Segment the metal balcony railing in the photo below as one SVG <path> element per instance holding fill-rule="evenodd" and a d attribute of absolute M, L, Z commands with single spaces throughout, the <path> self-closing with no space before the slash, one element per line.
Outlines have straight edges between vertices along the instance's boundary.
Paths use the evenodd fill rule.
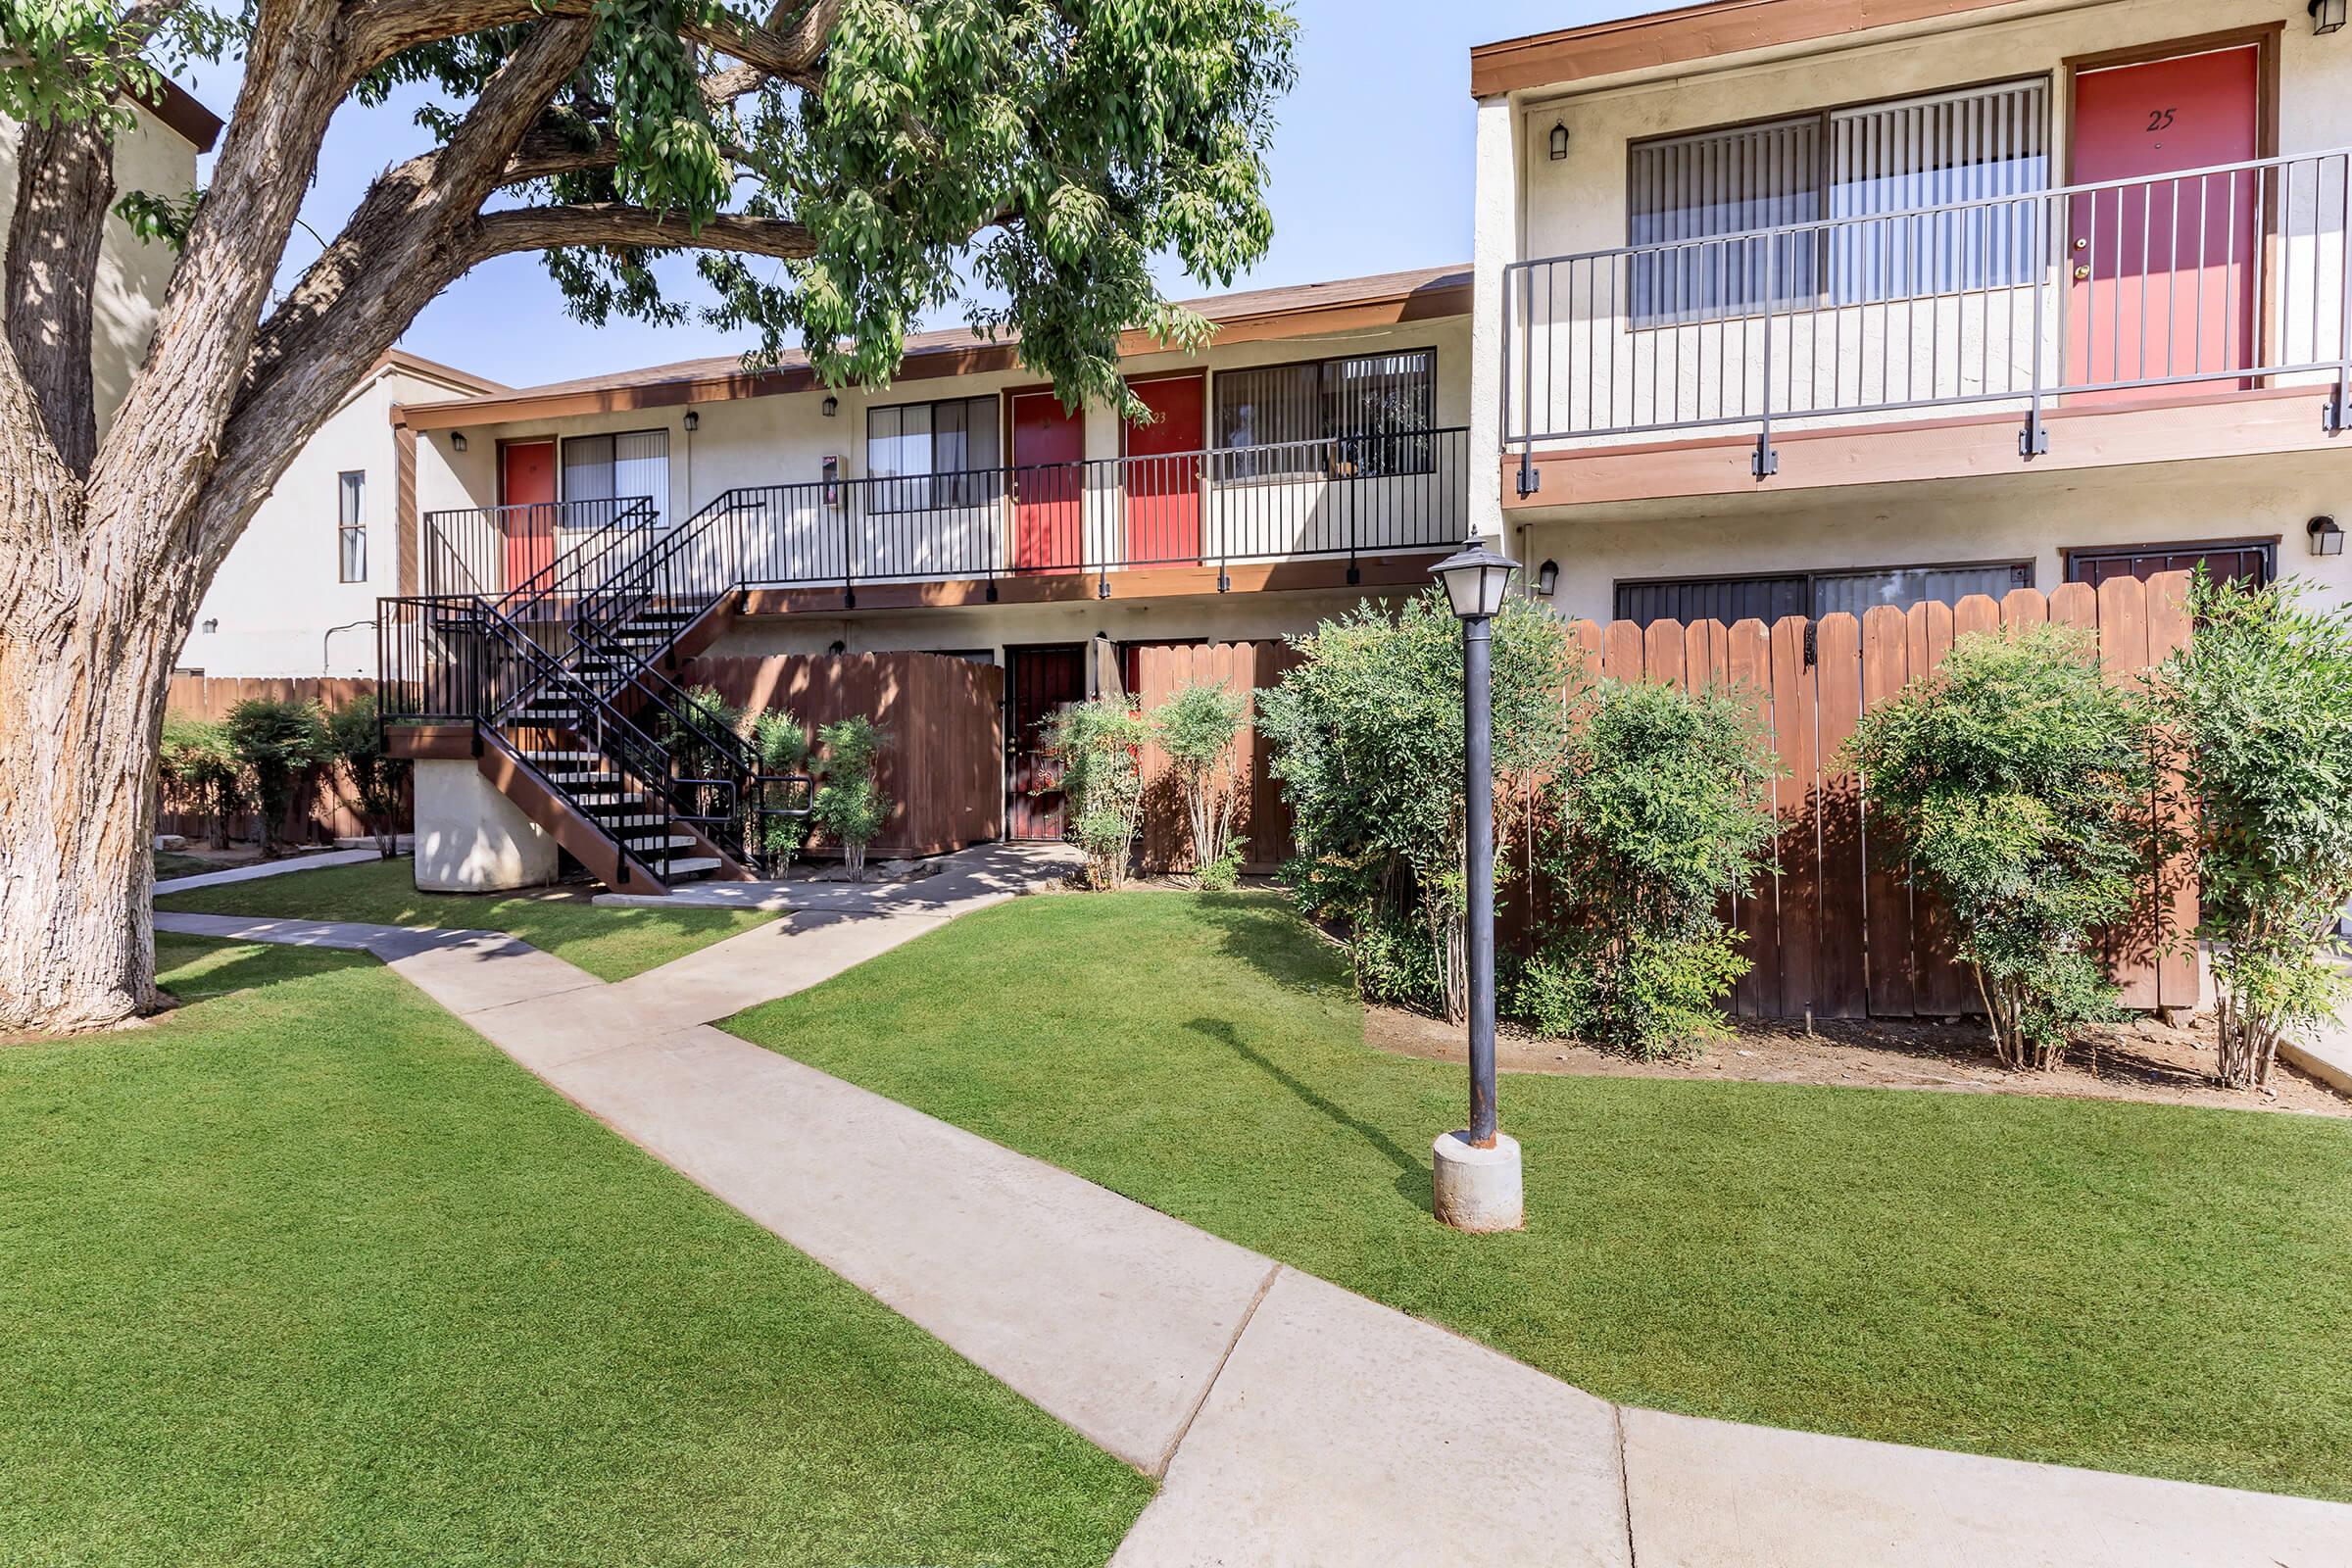
<path fill-rule="evenodd" d="M 2241 388 L 2307 383 L 2324 390 L 2326 429 L 2341 430 L 2352 386 L 2352 309 L 2347 309 L 2346 216 L 2352 209 L 2352 150 L 2340 149 L 1973 200 L 1915 204 L 1802 223 L 1510 263 L 1503 274 L 1503 441 L 1521 455 L 1520 493 L 1535 489 L 1534 448 L 1714 428 L 1753 429 L 1757 477 L 1775 471 L 1774 424 L 1966 406 L 2018 412 L 2022 456 L 2047 450 L 2044 411 L 2160 388 Z M 1832 194 L 1855 205 L 1887 199 L 1878 187 Z"/>
<path fill-rule="evenodd" d="M 522 504 L 431 512 L 422 515 L 421 581 L 424 596 L 472 595 L 514 603 L 575 573 L 575 568 L 628 539 L 649 537 L 658 515 L 654 501 L 646 496 L 612 499 Z"/>

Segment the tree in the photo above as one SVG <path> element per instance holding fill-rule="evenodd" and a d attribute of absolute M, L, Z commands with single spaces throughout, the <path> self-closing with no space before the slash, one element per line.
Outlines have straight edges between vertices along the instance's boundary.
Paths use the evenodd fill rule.
<path fill-rule="evenodd" d="M 1062 707 L 1048 722 L 1046 748 L 1063 766 L 1057 786 L 1066 799 L 1066 836 L 1086 853 L 1088 884 L 1097 890 L 1116 889 L 1128 880 L 1136 841 L 1140 833 L 1144 807 L 1140 752 L 1152 736 L 1151 723 L 1124 699 L 1107 695 Z"/>
<path fill-rule="evenodd" d="M 413 764 L 384 751 L 375 697 L 366 696 L 352 700 L 328 715 L 328 750 L 348 791 L 351 804 L 374 839 L 381 858 L 390 859 L 396 853 L 400 818 L 408 800 L 404 790 Z"/>
<path fill-rule="evenodd" d="M 0 111 L 25 125 L 0 286 L 0 1028 L 97 1026 L 153 1004 L 148 870 L 165 678 L 214 572 L 291 459 L 430 298 L 486 259 L 537 251 L 577 318 L 701 319 L 753 336 L 755 363 L 799 341 L 828 382 L 888 380 L 915 314 L 963 299 L 975 328 L 1017 331 L 1028 368 L 1054 380 L 1065 401 L 1141 409 L 1116 370 L 1123 328 L 1192 348 L 1209 328 L 1159 294 L 1150 264 L 1169 253 L 1196 278 L 1219 285 L 1263 253 L 1271 228 L 1262 194 L 1272 106 L 1290 82 L 1292 23 L 1274 0 L 792 0 L 753 9 L 724 0 L 0 0 Z M 408 84 L 429 85 L 432 149 L 389 168 L 282 299 L 271 291 L 336 108 Z M 236 48 L 247 61 L 239 94 L 203 192 L 119 192 L 113 145 L 163 68 Z M 92 302 L 104 216 L 117 205 L 139 230 L 178 255 L 148 351 L 100 442 L 90 375 Z M 664 291 L 657 264 L 689 254 L 709 298 L 693 304 Z"/>
<path fill-rule="evenodd" d="M 1155 740 L 1169 760 L 1175 788 L 1185 809 L 1192 840 L 1196 876 L 1203 888 L 1229 888 L 1234 884 L 1239 855 L 1231 840 L 1241 792 L 1235 741 L 1250 710 L 1250 699 L 1221 685 L 1194 683 L 1179 689 L 1151 715 Z"/>
<path fill-rule="evenodd" d="M 894 804 L 879 786 L 876 766 L 887 737 L 868 718 L 856 715 L 821 726 L 817 735 L 822 754 L 822 769 L 811 800 L 810 820 L 843 850 L 845 868 L 851 881 L 863 881 L 866 848 L 887 822 Z"/>
<path fill-rule="evenodd" d="M 2116 991 L 2104 970 L 2093 935 L 2125 917 L 2151 858 L 2152 731 L 2142 696 L 2102 676 L 2085 633 L 2042 624 L 1961 637 L 1935 674 L 1862 718 L 1846 751 L 1879 812 L 1909 856 L 1913 876 L 1948 905 L 1956 925 L 1958 955 L 1975 972 L 1999 1060 L 2013 1068 L 2054 1067 L 2081 1024 L 2114 1013 Z"/>
<path fill-rule="evenodd" d="M 163 782 L 197 803 L 208 817 L 207 843 L 216 850 L 228 849 L 232 818 L 246 807 L 245 770 L 237 758 L 223 722 L 168 712 L 162 724 L 160 772 Z"/>
<path fill-rule="evenodd" d="M 224 723 L 233 751 L 252 781 L 257 822 L 257 839 L 266 858 L 276 853 L 278 828 L 291 808 L 301 775 L 329 757 L 329 733 L 318 708 L 310 703 L 251 697 L 233 706 Z"/>
<path fill-rule="evenodd" d="M 2345 810 L 2346 784 L 2352 781 L 2352 616 L 2305 608 L 2300 585 L 2290 582 L 2258 589 L 2214 579 L 2200 567 L 2189 592 L 2195 636 L 2161 666 L 2156 683 L 2158 710 L 2189 784 L 2201 900 L 2200 937 L 2209 940 L 2218 997 L 2219 1077 L 2233 1088 L 2267 1085 L 2281 1035 L 2327 1023 L 2343 992 L 2334 925 L 2352 890 L 2352 815 Z"/>
<path fill-rule="evenodd" d="M 1349 924 L 1360 985 L 1374 998 L 1438 1004 L 1450 1022 L 1467 1017 L 1462 629 L 1442 591 L 1433 587 L 1392 614 L 1368 605 L 1293 642 L 1304 660 L 1260 699 L 1260 731 L 1277 747 L 1273 767 L 1293 805 L 1298 855 L 1286 869 L 1310 913 L 1336 915 Z M 1560 620 L 1524 598 L 1511 598 L 1492 624 L 1493 756 L 1497 848 L 1524 823 L 1541 782 L 1558 768 L 1567 740 L 1565 690 L 1577 663 Z M 1418 932 L 1418 955 L 1401 938 L 1407 921 Z"/>

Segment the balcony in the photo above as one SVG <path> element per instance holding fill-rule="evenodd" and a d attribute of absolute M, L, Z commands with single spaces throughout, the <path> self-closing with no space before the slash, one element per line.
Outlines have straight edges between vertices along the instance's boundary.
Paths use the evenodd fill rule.
<path fill-rule="evenodd" d="M 2352 310 L 2347 310 L 2346 215 L 2352 193 L 2352 150 L 2334 150 L 2122 179 L 1520 262 L 1504 269 L 1502 422 L 1506 507 L 1732 491 L 1776 483 L 1850 483 L 1981 472 L 2028 462 L 2063 466 L 2315 446 L 2343 429 L 2352 380 Z M 1802 454 L 1802 472 L 1783 476 L 1784 455 Z M 2246 405 L 2227 420 L 2213 417 L 2216 403 Z"/>
<path fill-rule="evenodd" d="M 582 564 L 612 550 L 617 556 L 628 539 L 650 539 L 658 514 L 652 498 L 633 498 L 523 504 L 429 512 L 422 515 L 421 593 L 427 597 L 474 596 L 502 602 L 529 594 L 555 573 L 556 563 Z"/>

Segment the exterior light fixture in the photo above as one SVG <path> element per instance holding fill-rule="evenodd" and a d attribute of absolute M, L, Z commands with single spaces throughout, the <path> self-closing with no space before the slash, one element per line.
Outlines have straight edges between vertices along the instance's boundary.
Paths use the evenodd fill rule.
<path fill-rule="evenodd" d="M 220 623 L 217 617 L 208 617 L 200 624 L 200 630 L 207 635 L 217 634 Z"/>
<path fill-rule="evenodd" d="M 2343 27 L 2347 19 L 2347 0 L 2307 0 L 2307 13 L 2312 20 L 2314 33 L 2321 35 L 2331 33 Z"/>
<path fill-rule="evenodd" d="M 1550 598 L 1554 596 L 1558 584 L 1559 568 L 1557 561 L 1545 560 L 1537 570 L 1536 592 L 1540 597 Z"/>
<path fill-rule="evenodd" d="M 1491 651 L 1491 620 L 1500 610 L 1515 563 L 1474 541 L 1433 568 L 1463 626 L 1466 867 L 1466 946 L 1469 1014 L 1470 1119 L 1467 1130 L 1446 1133 L 1434 1141 L 1434 1209 L 1441 1222 L 1467 1231 L 1515 1230 L 1524 1224 L 1523 1187 L 1519 1145 L 1496 1129 Z"/>
<path fill-rule="evenodd" d="M 2333 557 L 2343 554 L 2345 532 L 2332 517 L 2324 515 L 2312 517 L 2307 525 L 2310 554 L 2316 557 Z"/>
<path fill-rule="evenodd" d="M 686 431 L 691 433 L 699 429 L 700 418 L 698 411 L 690 409 L 683 415 L 683 426 Z"/>
<path fill-rule="evenodd" d="M 1548 154 L 1551 161 L 1564 161 L 1568 156 L 1570 140 L 1569 130 L 1562 122 L 1554 124 L 1549 133 L 1548 142 Z M 2314 0 L 2314 4 L 2325 4 L 2328 0 Z M 2340 5 L 2343 0 L 2335 0 Z"/>
<path fill-rule="evenodd" d="M 824 417 L 831 418 L 837 416 L 839 409 L 839 400 L 837 396 L 829 395 L 823 399 L 821 406 L 821 412 Z"/>
<path fill-rule="evenodd" d="M 829 655 L 838 657 L 846 654 L 846 641 L 838 639 L 830 644 L 827 651 Z"/>
<path fill-rule="evenodd" d="M 466 452 L 468 443 L 466 434 L 462 431 L 454 431 L 451 437 L 451 444 L 454 451 L 460 453 Z"/>

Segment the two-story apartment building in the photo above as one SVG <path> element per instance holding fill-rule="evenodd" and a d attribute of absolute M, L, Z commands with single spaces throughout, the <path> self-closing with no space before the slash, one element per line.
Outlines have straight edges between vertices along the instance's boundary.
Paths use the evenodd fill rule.
<path fill-rule="evenodd" d="M 1474 490 L 1479 522 L 1528 563 L 1554 562 L 1564 612 L 1640 620 L 1813 614 L 2141 573 L 2201 559 L 2226 571 L 2314 577 L 2332 597 L 2352 598 L 2340 528 L 2352 520 L 2345 251 L 2352 138 L 2352 35 L 2330 0 L 1720 0 L 1704 5 L 1487 45 L 1472 53 L 1478 119 L 1473 450 L 1496 474 Z"/>
<path fill-rule="evenodd" d="M 395 410 L 399 579 L 411 593 L 380 608 L 387 707 L 405 717 L 465 720 L 471 757 L 419 774 L 418 834 L 450 844 L 513 845 L 548 834 L 608 883 L 661 886 L 683 874 L 742 868 L 693 795 L 740 803 L 759 789 L 756 764 L 721 735 L 696 751 L 719 759 L 725 778 L 680 780 L 666 738 L 692 717 L 665 671 L 688 656 L 926 652 L 1002 665 L 1009 754 L 1002 764 L 1007 834 L 1049 833 L 1058 819 L 1032 808 L 1041 728 L 1054 708 L 1119 678 L 1146 645 L 1274 639 L 1383 594 L 1427 586 L 1428 567 L 1467 534 L 1471 478 L 1469 272 L 1440 269 L 1194 301 L 1218 331 L 1200 355 L 1170 353 L 1138 334 L 1121 365 L 1153 417 L 1129 423 L 1107 409 L 1069 410 L 1021 364 L 1017 344 L 951 330 L 916 337 L 889 385 L 826 388 L 800 363 L 749 374 L 731 358 L 408 405 Z M 494 880 L 553 862 L 543 841 L 531 857 L 460 849 L 435 863 L 489 866 Z"/>

